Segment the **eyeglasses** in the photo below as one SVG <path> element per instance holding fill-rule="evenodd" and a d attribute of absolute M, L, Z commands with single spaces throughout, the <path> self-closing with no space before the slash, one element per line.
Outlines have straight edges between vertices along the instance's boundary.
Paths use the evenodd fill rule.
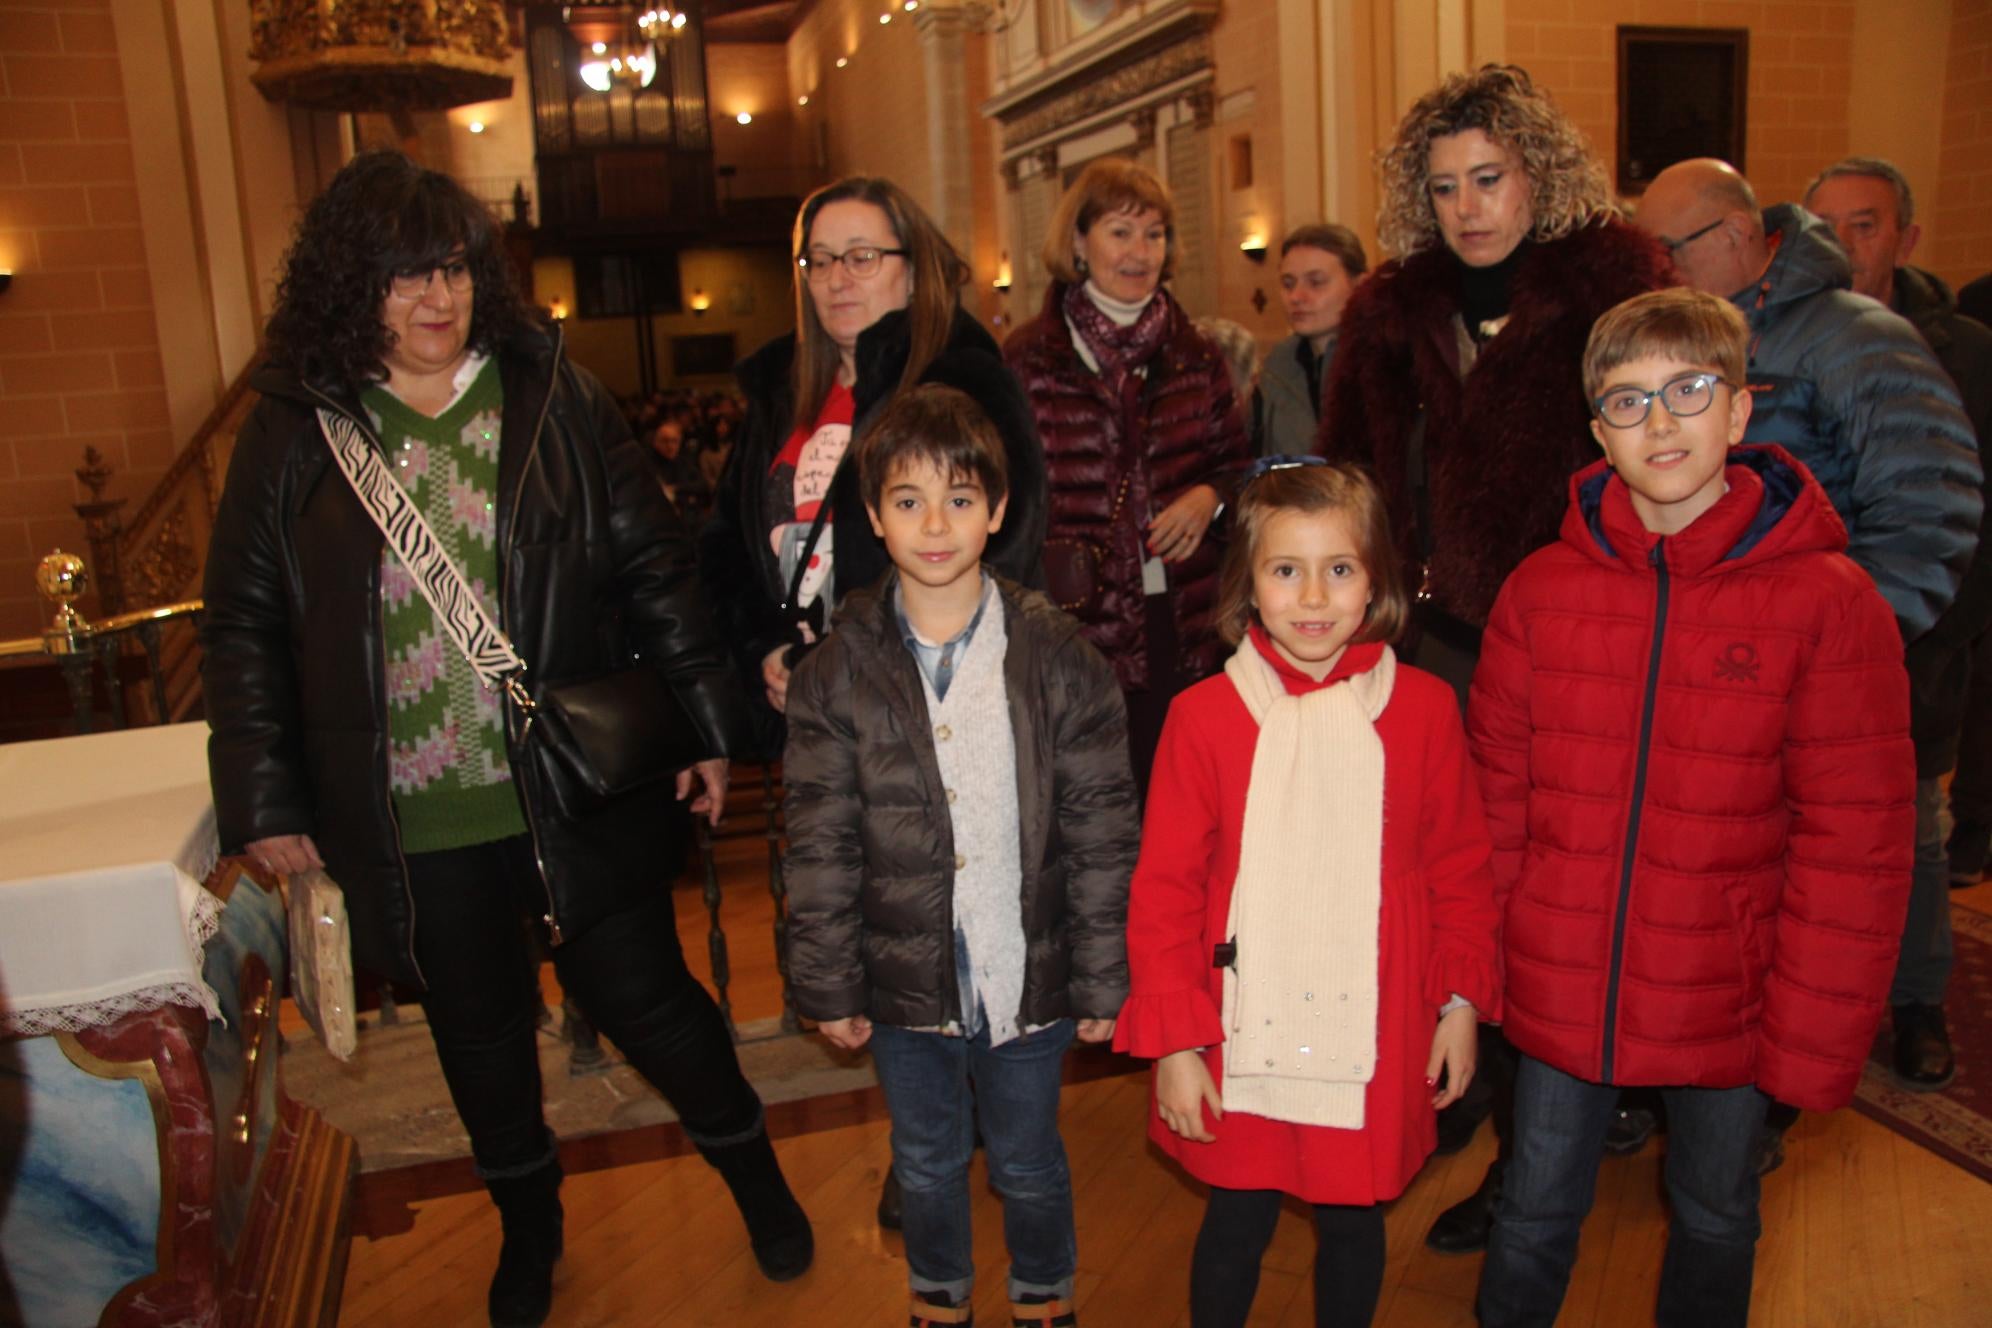
<path fill-rule="evenodd" d="M 1655 392 L 1629 386 L 1613 388 L 1592 402 L 1600 419 L 1609 426 L 1622 429 L 1637 427 L 1647 419 L 1654 401 L 1658 399 L 1670 415 L 1677 419 L 1693 418 L 1707 411 L 1714 400 L 1714 387 L 1719 384 L 1736 386 L 1715 373 L 1697 372 L 1672 379 Z"/>
<path fill-rule="evenodd" d="M 1671 257 L 1676 255 L 1689 244 L 1719 227 L 1726 218 L 1720 217 L 1678 240 L 1670 241 L 1662 240 L 1663 245 Z"/>
<path fill-rule="evenodd" d="M 797 257 L 796 262 L 808 281 L 817 282 L 828 280 L 833 265 L 841 263 L 850 277 L 859 280 L 869 279 L 879 272 L 884 258 L 890 256 L 906 257 L 910 251 L 903 248 L 881 248 L 863 246 L 850 249 L 841 254 L 833 254 L 825 250 L 816 250 Z"/>
<path fill-rule="evenodd" d="M 1242 473 L 1238 488 L 1240 492 L 1257 480 L 1276 471 L 1290 469 L 1327 466 L 1332 464 L 1327 458 L 1315 455 L 1298 455 L 1282 454 L 1263 457 L 1252 462 Z"/>
<path fill-rule="evenodd" d="M 466 260 L 455 259 L 428 269 L 405 269 L 394 272 L 390 279 L 390 289 L 395 296 L 407 300 L 419 300 L 427 294 L 437 274 L 441 273 L 446 287 L 453 294 L 462 294 L 471 290 L 473 285 L 472 269 Z"/>

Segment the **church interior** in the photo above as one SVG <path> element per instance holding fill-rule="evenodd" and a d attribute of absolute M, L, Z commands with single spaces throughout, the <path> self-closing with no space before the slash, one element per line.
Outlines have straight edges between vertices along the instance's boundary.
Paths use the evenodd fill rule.
<path fill-rule="evenodd" d="M 473 0 L 0 0 L 0 784 L 29 778 L 4 755 L 87 731 L 199 729 L 205 712 L 194 631 L 217 509 L 294 231 L 307 205 L 357 152 L 389 147 L 456 179 L 497 215 L 520 288 L 635 420 L 647 403 L 729 398 L 736 363 L 797 326 L 796 211 L 810 191 L 850 175 L 888 176 L 917 200 L 969 264 L 960 304 L 999 341 L 1047 305 L 1046 239 L 1061 196 L 1090 161 L 1125 157 L 1153 171 L 1176 201 L 1173 296 L 1193 316 L 1237 323 L 1262 355 L 1289 334 L 1278 278 L 1282 236 L 1310 222 L 1340 222 L 1380 261 L 1378 157 L 1408 105 L 1452 71 L 1521 65 L 1585 134 L 1629 212 L 1658 168 L 1687 155 L 1722 155 L 1746 172 L 1765 206 L 1799 200 L 1822 167 L 1855 153 L 1893 161 L 1915 186 L 1922 231 L 1916 262 L 1956 289 L 1992 271 L 1992 0 L 684 0 L 684 7 Z M 331 1059 L 257 947 L 284 948 L 282 907 L 263 872 L 211 860 L 207 972 L 226 971 L 220 1008 L 146 1026 L 193 1056 L 193 1068 L 52 1025 L 0 1034 L 0 1322 L 57 1323 L 24 1288 L 67 1279 L 28 1205 L 21 1085 L 40 1075 L 118 1089 L 107 1116 L 142 1132 L 114 1149 L 152 1188 L 118 1198 L 130 1256 L 79 1292 L 109 1323 L 481 1324 L 499 1235 L 410 993 L 361 979 L 358 1058 Z M 718 991 L 790 1181 L 817 1226 L 814 1270 L 792 1283 L 763 1282 L 723 1186 L 657 1096 L 576 1016 L 544 969 L 543 1075 L 566 1174 L 566 1255 L 556 1274 L 553 1325 L 883 1325 L 905 1312 L 903 1244 L 873 1213 L 891 1156 L 884 1098 L 864 1060 L 813 1038 L 787 998 L 777 768 L 738 765 L 720 828 L 696 835 L 672 894 L 690 968 Z M 1897 1092 L 1876 1061 L 1852 1108 L 1802 1117 L 1764 1188 L 1751 1323 L 1769 1328 L 1964 1328 L 1992 1312 L 1992 880 L 1951 893 L 1959 953 L 1949 1009 L 1959 1077 L 1942 1095 Z M 1148 1065 L 1094 1046 L 1068 1061 L 1062 1119 L 1079 1217 L 1078 1315 L 1098 1325 L 1184 1325 L 1198 1189 L 1144 1138 Z M 1659 1142 L 1603 1163 L 1562 1327 L 1650 1323 L 1667 1220 Z M 1480 1258 L 1426 1247 L 1432 1218 L 1474 1190 L 1496 1146 L 1484 1129 L 1391 1203 L 1379 1325 L 1425 1328 L 1472 1324 Z M 1309 1219 L 1290 1204 L 1268 1255 L 1250 1324 L 1313 1323 Z M 145 827 L 121 802 L 41 810 L 25 786 L 7 836 L 31 834 L 54 882 L 67 848 Z M 1004 1323 L 1002 1209 L 978 1162 L 974 1195 L 978 1317 Z M 111 935 L 119 909 L 40 897 L 0 931 L 35 951 L 42 926 Z M 199 750 L 160 742 L 74 774 L 100 792 Z M 168 1126 L 205 1093 L 206 1146 L 175 1155 Z M 210 1206 L 198 1223 L 175 1218 L 174 1185 Z M 209 1318 L 169 1313 L 198 1281 Z"/>

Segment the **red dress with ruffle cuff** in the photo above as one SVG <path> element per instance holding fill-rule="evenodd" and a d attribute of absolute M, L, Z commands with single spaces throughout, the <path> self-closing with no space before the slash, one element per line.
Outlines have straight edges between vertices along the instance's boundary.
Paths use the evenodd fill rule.
<path fill-rule="evenodd" d="M 1312 1203 L 1370 1204 L 1402 1193 L 1435 1145 L 1435 1119 L 1424 1077 L 1439 1009 L 1455 992 L 1470 999 L 1484 1020 L 1499 1019 L 1498 918 L 1491 893 L 1490 845 L 1453 691 L 1443 681 L 1399 663 L 1390 700 L 1375 725 L 1385 750 L 1377 1059 L 1360 1130 L 1305 1126 L 1239 1113 L 1204 1120 L 1215 1143 L 1183 1141 L 1163 1124 L 1151 1100 L 1149 1136 L 1199 1181 L 1231 1189 L 1277 1189 Z M 1131 990 L 1117 1023 L 1115 1048 L 1148 1059 L 1199 1046 L 1223 1096 L 1222 970 L 1212 965 L 1229 913 L 1258 727 L 1230 680 L 1221 673 L 1181 693 L 1170 709 L 1151 777 L 1141 853 L 1131 887 L 1128 933 Z M 1327 679 L 1318 683 L 1284 661 L 1256 626 L 1251 638 L 1295 696 L 1375 667 L 1382 644 L 1350 645 Z"/>

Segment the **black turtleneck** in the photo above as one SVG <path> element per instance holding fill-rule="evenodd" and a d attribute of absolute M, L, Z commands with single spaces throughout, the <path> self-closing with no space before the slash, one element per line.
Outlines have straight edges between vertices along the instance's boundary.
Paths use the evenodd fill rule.
<path fill-rule="evenodd" d="M 1524 239 L 1507 257 L 1492 265 L 1476 267 L 1460 263 L 1461 283 L 1461 317 L 1469 334 L 1477 342 L 1487 339 L 1479 332 L 1482 324 L 1505 317 L 1509 311 L 1513 275 L 1532 248 L 1532 241 Z"/>

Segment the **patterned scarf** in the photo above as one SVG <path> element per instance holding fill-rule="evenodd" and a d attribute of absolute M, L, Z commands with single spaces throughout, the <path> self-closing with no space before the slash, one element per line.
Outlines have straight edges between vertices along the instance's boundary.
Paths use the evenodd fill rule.
<path fill-rule="evenodd" d="M 1076 331 L 1099 365 L 1100 378 L 1128 412 L 1138 403 L 1141 381 L 1134 371 L 1151 360 L 1161 347 L 1169 323 L 1168 296 L 1158 290 L 1133 324 L 1123 328 L 1115 323 L 1087 296 L 1084 283 L 1067 287 L 1062 308 L 1070 326 Z"/>

